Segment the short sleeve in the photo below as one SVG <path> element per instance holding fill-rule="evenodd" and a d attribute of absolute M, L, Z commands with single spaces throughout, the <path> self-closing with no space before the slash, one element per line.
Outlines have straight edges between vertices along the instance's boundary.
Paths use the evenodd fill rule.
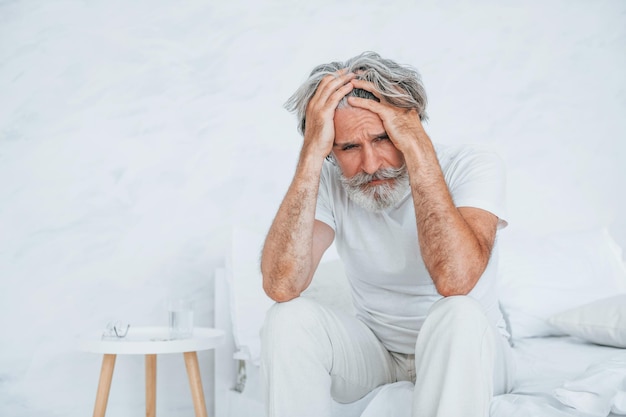
<path fill-rule="evenodd" d="M 325 161 L 322 169 L 316 207 L 315 219 L 320 221 L 330 226 L 336 232 L 336 225 L 333 212 L 332 195 L 330 176 L 330 169 L 333 169 L 328 161 Z"/>
<path fill-rule="evenodd" d="M 482 209 L 490 212 L 499 218 L 498 228 L 502 228 L 507 225 L 506 200 L 506 172 L 503 160 L 496 154 L 486 150 L 464 147 L 443 164 L 444 175 L 456 207 L 473 207 Z"/>

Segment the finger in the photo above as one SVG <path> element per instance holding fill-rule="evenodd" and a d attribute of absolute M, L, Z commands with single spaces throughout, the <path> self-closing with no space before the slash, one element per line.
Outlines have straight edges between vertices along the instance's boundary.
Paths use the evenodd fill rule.
<path fill-rule="evenodd" d="M 321 90 L 329 84 L 339 79 L 345 79 L 345 82 L 348 82 L 351 77 L 346 77 L 350 74 L 346 69 L 342 69 L 330 74 L 325 75 L 318 85 L 318 91 Z"/>
<path fill-rule="evenodd" d="M 354 86 L 349 82 L 342 86 L 329 96 L 327 103 L 334 111 L 337 107 L 340 101 L 349 93 L 354 89 Z"/>
<path fill-rule="evenodd" d="M 315 94 L 315 95 L 308 104 L 306 110 L 306 115 L 307 119 L 316 117 L 316 115 L 326 118 L 332 118 L 336 110 L 339 103 L 354 87 L 349 81 L 344 84 L 339 86 L 336 90 L 332 91 L 334 86 Z"/>
<path fill-rule="evenodd" d="M 382 102 L 386 102 L 382 96 L 377 90 L 374 84 L 368 81 L 360 79 L 355 78 L 350 81 L 354 86 L 356 88 L 362 89 L 367 91 L 371 93 L 376 97 Z"/>
<path fill-rule="evenodd" d="M 350 82 L 343 83 L 345 84 L 336 83 L 326 86 L 316 93 L 309 103 L 307 108 L 313 109 L 317 109 L 317 111 L 322 111 L 323 109 L 330 108 L 333 112 L 339 103 L 354 87 Z"/>
<path fill-rule="evenodd" d="M 323 79 L 321 84 L 318 88 L 320 92 L 320 98 L 324 101 L 326 101 L 330 95 L 346 84 L 347 84 L 357 75 L 353 73 L 347 72 L 341 75 L 337 73 L 329 75 Z"/>
<path fill-rule="evenodd" d="M 317 112 L 320 114 L 324 114 L 331 117 L 331 116 L 337 108 L 340 102 L 354 87 L 351 83 L 346 83 L 330 95 L 326 101 L 322 103 L 321 102 L 316 105 L 307 107 L 307 112 L 309 108 L 313 112 Z"/>
<path fill-rule="evenodd" d="M 337 90 L 350 83 L 350 81 L 357 75 L 353 73 L 348 72 L 340 76 L 338 73 L 328 75 L 323 78 L 319 85 L 317 90 L 316 95 L 318 99 L 321 103 L 326 103 L 331 95 L 335 93 Z"/>
<path fill-rule="evenodd" d="M 377 114 L 382 118 L 382 116 L 386 108 L 384 105 L 371 99 L 367 99 L 358 97 L 349 97 L 347 98 L 349 106 L 361 108 L 373 112 Z"/>

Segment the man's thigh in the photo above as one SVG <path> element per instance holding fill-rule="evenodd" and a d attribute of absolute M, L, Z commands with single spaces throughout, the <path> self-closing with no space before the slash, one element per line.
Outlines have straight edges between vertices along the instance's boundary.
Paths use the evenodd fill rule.
<path fill-rule="evenodd" d="M 307 308 L 313 308 L 319 315 L 324 332 L 330 343 L 331 365 L 329 372 L 331 379 L 331 393 L 334 400 L 341 403 L 348 403 L 358 400 L 380 385 L 395 381 L 394 363 L 392 357 L 375 335 L 362 321 L 351 315 L 319 304 L 307 299 L 301 299 L 305 304 L 312 303 Z"/>

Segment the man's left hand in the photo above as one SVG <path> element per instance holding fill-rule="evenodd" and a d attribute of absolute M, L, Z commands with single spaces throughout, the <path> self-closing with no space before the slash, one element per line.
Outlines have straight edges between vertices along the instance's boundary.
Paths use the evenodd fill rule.
<path fill-rule="evenodd" d="M 368 99 L 353 97 L 348 97 L 348 103 L 353 107 L 365 109 L 377 114 L 382 121 L 386 132 L 396 148 L 406 155 L 407 151 L 417 144 L 421 149 L 428 148 L 432 148 L 432 144 L 422 125 L 419 115 L 416 109 L 408 109 L 396 107 L 387 102 L 376 90 L 372 83 L 364 80 L 354 79 L 350 81 L 354 87 L 368 91 L 378 98 L 380 102 Z"/>

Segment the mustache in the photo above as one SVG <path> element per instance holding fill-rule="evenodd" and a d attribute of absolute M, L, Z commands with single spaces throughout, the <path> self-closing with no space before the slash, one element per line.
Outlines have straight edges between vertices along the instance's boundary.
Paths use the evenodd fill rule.
<path fill-rule="evenodd" d="M 358 173 L 353 176 L 349 178 L 343 177 L 343 183 L 351 187 L 361 187 L 365 185 L 374 180 L 382 180 L 397 179 L 406 175 L 406 166 L 404 163 L 401 167 L 397 168 L 389 167 L 391 168 L 382 168 L 378 170 L 372 174 L 369 174 L 364 172 Z"/>

